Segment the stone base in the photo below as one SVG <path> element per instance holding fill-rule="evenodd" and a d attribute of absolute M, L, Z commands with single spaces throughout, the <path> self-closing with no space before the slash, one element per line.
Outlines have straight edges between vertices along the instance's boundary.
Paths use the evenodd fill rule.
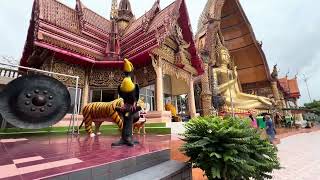
<path fill-rule="evenodd" d="M 172 115 L 171 117 L 171 112 L 169 111 L 148 111 L 146 115 L 147 123 L 165 123 L 169 124 L 171 123 Z"/>
<path fill-rule="evenodd" d="M 295 117 L 296 119 L 294 120 L 299 121 L 303 121 L 304 119 L 303 120 L 303 116 L 300 112 L 299 114 L 296 114 Z"/>
<path fill-rule="evenodd" d="M 171 120 L 171 112 L 169 111 L 161 111 L 163 112 L 155 111 L 149 111 L 148 113 L 147 111 L 146 117 L 147 123 L 166 123 L 168 127 L 169 124 L 170 126 Z M 56 127 L 65 127 L 69 126 L 70 121 L 72 117 L 72 114 L 67 114 L 63 119 L 53 126 Z M 80 125 L 83 119 L 83 117 L 82 115 L 78 115 L 78 127 Z M 113 124 L 115 123 L 109 122 L 104 122 L 104 126 L 106 124 Z M 77 122 L 75 122 L 75 126 L 77 123 Z"/>

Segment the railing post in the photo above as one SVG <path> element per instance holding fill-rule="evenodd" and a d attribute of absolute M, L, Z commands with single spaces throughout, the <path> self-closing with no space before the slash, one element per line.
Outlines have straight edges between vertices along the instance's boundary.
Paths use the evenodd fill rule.
<path fill-rule="evenodd" d="M 19 77 L 20 72 L 17 70 L 2 68 L 0 68 L 0 76 L 2 77 L 15 78 Z"/>

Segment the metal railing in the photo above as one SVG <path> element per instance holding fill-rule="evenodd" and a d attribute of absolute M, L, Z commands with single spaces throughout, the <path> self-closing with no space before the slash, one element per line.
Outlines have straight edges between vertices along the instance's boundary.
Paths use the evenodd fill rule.
<path fill-rule="evenodd" d="M 0 68 L 0 77 L 15 78 L 16 78 L 22 75 L 24 73 L 22 73 L 17 70 L 9 69 L 1 67 Z"/>

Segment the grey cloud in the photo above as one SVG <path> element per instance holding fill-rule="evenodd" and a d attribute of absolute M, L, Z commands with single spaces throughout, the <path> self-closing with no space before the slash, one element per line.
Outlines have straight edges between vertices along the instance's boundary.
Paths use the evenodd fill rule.
<path fill-rule="evenodd" d="M 320 86 L 318 83 L 320 79 L 320 72 L 317 70 L 320 64 L 319 61 L 320 46 L 318 42 L 320 42 L 320 37 L 317 31 L 320 27 L 320 14 L 317 9 L 320 4 L 318 1 L 307 0 L 303 1 L 297 0 L 261 0 L 257 1 L 251 0 L 240 0 L 243 6 L 256 34 L 257 38 L 263 41 L 263 48 L 268 60 L 269 66 L 278 63 L 281 70 L 280 74 L 284 76 L 290 68 L 290 77 L 294 76 L 299 71 L 299 83 L 302 96 L 300 104 L 309 101 L 305 84 L 302 79 L 303 78 L 302 74 L 305 74 L 310 77 L 309 83 L 311 92 L 313 98 L 319 99 L 320 97 L 316 91 Z"/>

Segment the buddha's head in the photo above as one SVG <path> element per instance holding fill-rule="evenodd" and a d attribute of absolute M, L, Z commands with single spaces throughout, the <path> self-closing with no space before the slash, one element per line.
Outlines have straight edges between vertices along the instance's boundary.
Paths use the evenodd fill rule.
<path fill-rule="evenodd" d="M 228 67 L 228 66 L 230 63 L 230 56 L 229 52 L 227 48 L 221 45 L 222 46 L 217 49 L 219 49 L 218 56 L 219 54 L 220 65 L 223 67 Z"/>

